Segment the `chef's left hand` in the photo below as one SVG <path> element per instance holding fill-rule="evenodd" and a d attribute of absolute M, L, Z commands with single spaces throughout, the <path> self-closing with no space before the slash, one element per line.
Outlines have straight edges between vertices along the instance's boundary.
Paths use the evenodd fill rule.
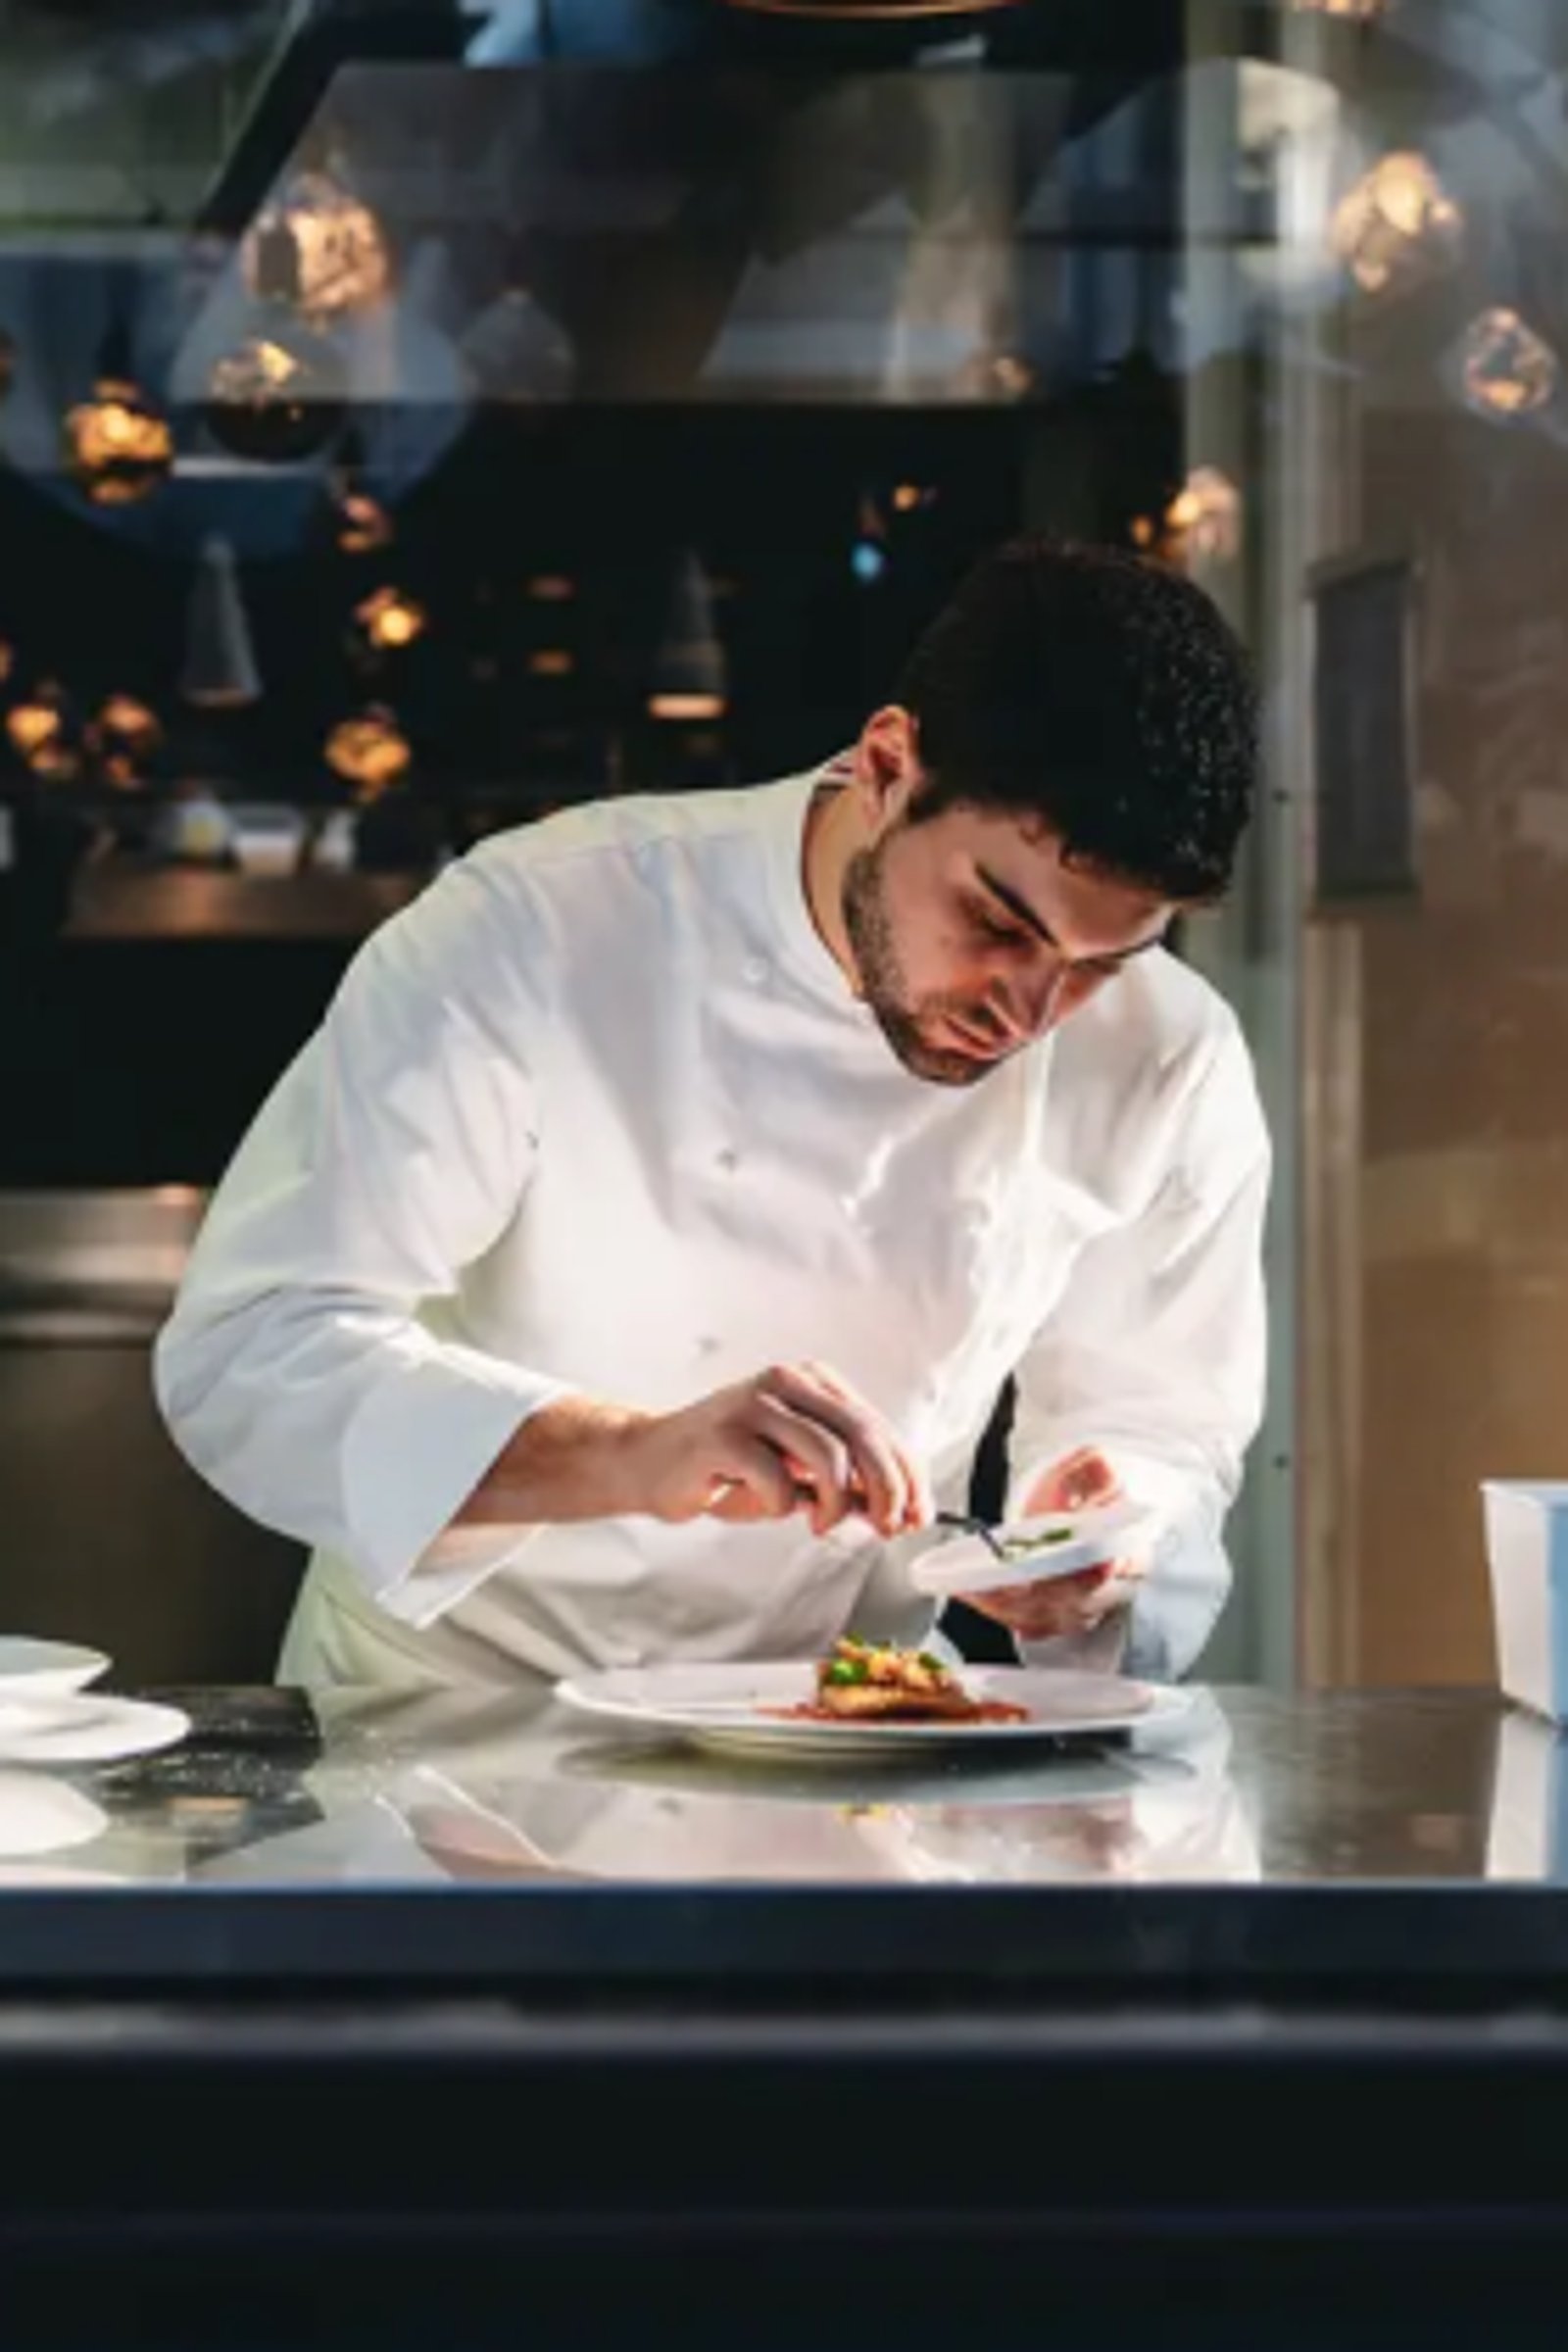
<path fill-rule="evenodd" d="M 1148 1560 L 1135 1557 L 1101 1562 L 1059 1579 L 1019 1585 L 962 1596 L 969 1607 L 1003 1624 L 1025 1642 L 1091 1633 L 1129 1602 L 1136 1585 L 1147 1574 Z M 1123 1492 L 1113 1467 L 1098 1448 L 1087 1446 L 1062 1458 L 1047 1471 L 1025 1497 L 1020 1517 L 1078 1509 L 1117 1499 Z"/>

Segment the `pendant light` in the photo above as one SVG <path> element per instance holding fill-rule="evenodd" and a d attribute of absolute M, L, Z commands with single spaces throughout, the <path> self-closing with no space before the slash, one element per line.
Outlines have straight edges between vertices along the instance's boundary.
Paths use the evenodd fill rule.
<path fill-rule="evenodd" d="M 180 688 L 186 701 L 210 709 L 231 709 L 255 703 L 261 696 L 260 678 L 233 550 L 227 539 L 214 535 L 203 542 L 188 611 L 185 657 Z"/>
<path fill-rule="evenodd" d="M 648 710 L 655 718 L 691 722 L 721 716 L 727 706 L 727 662 L 713 622 L 711 584 L 697 555 L 687 550 L 677 562 L 662 633 L 649 682 Z"/>

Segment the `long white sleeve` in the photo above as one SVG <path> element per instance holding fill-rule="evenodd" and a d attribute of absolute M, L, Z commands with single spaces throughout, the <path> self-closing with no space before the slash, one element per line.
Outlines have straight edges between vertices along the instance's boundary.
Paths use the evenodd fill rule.
<path fill-rule="evenodd" d="M 1107 1626 L 1101 1637 L 1027 1644 L 1031 1661 L 1111 1662 L 1117 1650 L 1128 1671 L 1172 1680 L 1190 1669 L 1210 1635 L 1232 1582 L 1222 1532 L 1262 1409 L 1267 1352 L 1260 1241 L 1270 1175 L 1269 1143 L 1245 1044 L 1231 1023 L 1189 1099 L 1177 1154 L 1148 1211 L 1130 1226 L 1101 1236 L 1085 1248 L 1060 1300 L 1017 1370 L 1017 1410 L 1009 1447 L 1009 1513 L 1020 1511 L 1030 1487 L 1053 1462 L 1079 1446 L 1098 1445 L 1111 1458 L 1129 1492 L 1156 1507 L 1164 1527 L 1148 1580 L 1138 1592 L 1125 1627 Z"/>
<path fill-rule="evenodd" d="M 441 1334 L 442 1304 L 519 1208 L 539 1143 L 526 1042 L 546 1017 L 547 956 L 529 954 L 527 896 L 480 853 L 456 867 L 370 940 L 355 960 L 322 1026 L 265 1104 L 212 1203 L 172 1316 L 155 1348 L 155 1389 L 168 1426 L 194 1468 L 247 1514 L 346 1560 L 380 1605 L 416 1626 L 431 1622 L 529 1541 L 529 1530 L 442 1531 L 516 1428 L 566 1385 Z"/>

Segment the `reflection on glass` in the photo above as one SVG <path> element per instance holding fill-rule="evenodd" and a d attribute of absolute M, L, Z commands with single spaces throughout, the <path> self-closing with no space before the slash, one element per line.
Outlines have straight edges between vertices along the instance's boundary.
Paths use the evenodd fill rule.
<path fill-rule="evenodd" d="M 1537 412 L 1550 400 L 1557 383 L 1560 363 L 1550 346 L 1510 308 L 1498 306 L 1484 311 L 1469 326 L 1463 343 L 1462 375 L 1465 402 L 1474 413 L 1493 420 L 1509 422 Z"/>
<path fill-rule="evenodd" d="M 237 456 L 263 463 L 285 464 L 307 457 L 329 441 L 342 419 L 343 374 L 327 347 L 315 336 L 261 334 L 250 337 L 216 362 L 209 380 L 208 423 L 215 436 Z"/>
<path fill-rule="evenodd" d="M 343 553 L 353 555 L 371 553 L 388 544 L 393 536 L 393 525 L 385 510 L 369 496 L 344 489 L 337 501 L 337 545 Z"/>
<path fill-rule="evenodd" d="M 1178 564 L 1232 562 L 1240 551 L 1244 503 L 1240 489 L 1221 468 L 1204 465 L 1192 469 L 1182 489 L 1172 498 L 1160 518 L 1140 515 L 1133 524 L 1134 544 L 1162 563 Z"/>
<path fill-rule="evenodd" d="M 1390 13 L 1397 0 L 1291 0 L 1295 12 L 1300 14 L 1317 14 L 1327 17 L 1365 23 Z"/>
<path fill-rule="evenodd" d="M 64 423 L 68 463 L 90 499 L 99 506 L 126 505 L 144 498 L 166 479 L 173 464 L 173 441 L 168 421 L 150 406 L 137 387 L 129 382 L 106 377 L 96 383 L 91 399 L 71 409 Z"/>
<path fill-rule="evenodd" d="M 241 260 L 247 284 L 258 300 L 286 302 L 308 319 L 321 321 L 368 311 L 383 300 L 391 288 L 391 256 L 379 223 L 371 210 L 323 172 L 306 172 L 294 182 L 281 201 L 265 210 L 244 241 Z"/>
<path fill-rule="evenodd" d="M 1330 228 L 1331 247 L 1364 290 L 1372 294 L 1406 288 L 1452 265 L 1462 245 L 1463 217 L 1459 207 L 1447 196 L 1433 167 L 1418 152 L 1397 150 L 1386 156 L 1346 194 L 1334 212 Z"/>

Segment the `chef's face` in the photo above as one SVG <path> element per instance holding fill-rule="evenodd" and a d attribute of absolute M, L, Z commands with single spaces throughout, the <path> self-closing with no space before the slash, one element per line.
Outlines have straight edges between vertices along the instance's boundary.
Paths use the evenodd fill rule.
<path fill-rule="evenodd" d="M 1063 862 L 1061 841 L 1032 817 L 962 807 L 911 823 L 908 807 L 920 784 L 906 714 L 892 710 L 873 719 L 858 755 L 857 782 L 872 837 L 850 856 L 842 883 L 842 910 L 859 991 L 900 1061 L 915 1076 L 947 1086 L 970 1086 L 1049 1032 L 1118 977 L 1129 961 L 1161 941 L 1176 906 L 1136 884 Z M 885 726 L 882 744 L 866 740 Z"/>

